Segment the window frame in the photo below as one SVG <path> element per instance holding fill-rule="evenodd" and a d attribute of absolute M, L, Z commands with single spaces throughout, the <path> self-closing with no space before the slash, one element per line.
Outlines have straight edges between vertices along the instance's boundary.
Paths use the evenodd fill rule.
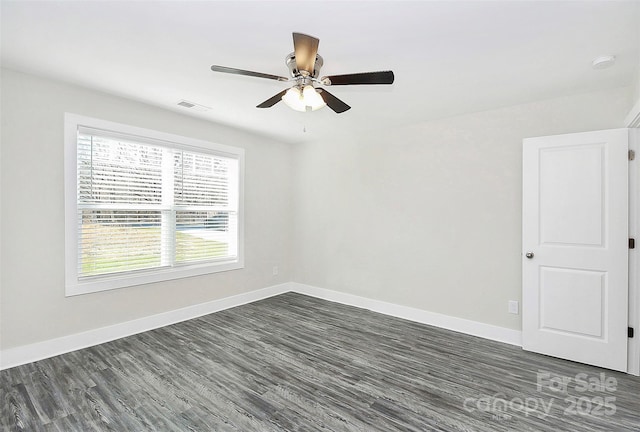
<path fill-rule="evenodd" d="M 64 125 L 65 228 L 65 297 L 151 283 L 171 280 L 244 268 L 244 149 L 144 128 L 117 123 L 65 112 Z M 182 265 L 174 267 L 138 270 L 79 279 L 78 270 L 78 225 L 77 166 L 77 139 L 79 127 L 105 131 L 106 135 L 124 136 L 132 140 L 188 151 L 198 152 L 236 159 L 238 164 L 237 257 L 207 262 Z"/>

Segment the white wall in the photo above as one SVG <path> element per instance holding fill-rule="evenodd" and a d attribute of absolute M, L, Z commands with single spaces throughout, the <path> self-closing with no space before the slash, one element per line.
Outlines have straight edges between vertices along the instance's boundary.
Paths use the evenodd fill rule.
<path fill-rule="evenodd" d="M 290 146 L 261 137 L 140 103 L 8 70 L 3 70 L 1 92 L 2 112 L 1 153 L 1 263 L 0 346 L 3 350 L 127 321 L 273 285 L 290 280 L 291 204 Z M 245 148 L 246 152 L 245 209 L 245 269 L 173 281 L 64 298 L 64 273 L 63 113 L 68 112 Z M 279 276 L 272 276 L 272 268 L 279 265 Z"/>
<path fill-rule="evenodd" d="M 518 330 L 521 317 L 507 314 L 507 299 L 520 300 L 521 141 L 524 137 L 620 127 L 631 103 L 633 89 L 625 88 L 551 100 L 351 136 L 293 146 L 129 100 L 9 70 L 2 70 L 1 104 L 0 213 L 0 349 L 8 349 L 123 322 L 293 280 L 297 282 Z M 70 112 L 246 148 L 246 269 L 235 271 L 68 298 L 64 298 L 63 112 Z M 279 265 L 279 276 L 272 276 L 272 266 Z"/>
<path fill-rule="evenodd" d="M 3 149 L 2 142 L 1 131 L 3 127 L 2 121 L 3 117 L 2 109 L 2 105 L 0 102 L 0 353 L 2 348 L 2 334 L 3 330 L 2 321 L 2 311 L 3 297 L 2 282 L 3 278 L 2 276 L 3 272 L 2 267 L 2 249 L 1 245 L 3 244 L 2 237 L 2 186 L 2 157 Z M 2 83 L 2 78 L 3 72 L 0 67 L 0 84 Z M 0 100 L 1 98 L 2 90 L 0 85 Z"/>
<path fill-rule="evenodd" d="M 636 103 L 640 103 L 640 30 L 637 30 L 638 46 L 638 56 L 639 58 L 636 70 L 634 81 L 634 100 Z M 640 21 L 638 24 L 638 28 L 640 28 Z"/>
<path fill-rule="evenodd" d="M 640 126 L 640 121 L 637 119 L 640 115 L 640 48 L 639 49 L 639 60 L 636 69 L 632 85 L 633 89 L 633 98 L 634 104 L 626 119 L 626 125 L 635 125 L 634 127 Z M 640 34 L 640 30 L 638 30 L 638 46 L 640 47 Z M 640 22 L 639 27 L 640 29 Z"/>
<path fill-rule="evenodd" d="M 640 62 L 637 67 L 637 71 L 635 75 L 634 83 L 634 87 L 635 91 L 633 92 L 634 98 L 633 98 L 636 103 L 640 102 Z"/>
<path fill-rule="evenodd" d="M 411 125 L 393 130 L 375 130 L 362 136 L 343 137 L 297 146 L 293 149 L 294 266 L 293 281 L 513 329 L 521 329 L 520 316 L 507 314 L 507 301 L 521 299 L 521 139 L 528 137 L 621 127 L 631 104 L 631 88 L 620 89 L 562 98 Z"/>

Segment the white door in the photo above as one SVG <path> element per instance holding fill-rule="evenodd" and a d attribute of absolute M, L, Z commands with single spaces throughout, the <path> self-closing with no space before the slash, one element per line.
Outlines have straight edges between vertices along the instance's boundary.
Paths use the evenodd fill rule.
<path fill-rule="evenodd" d="M 621 371 L 627 371 L 628 281 L 628 129 L 602 131 L 524 139 L 523 147 L 523 349 Z"/>

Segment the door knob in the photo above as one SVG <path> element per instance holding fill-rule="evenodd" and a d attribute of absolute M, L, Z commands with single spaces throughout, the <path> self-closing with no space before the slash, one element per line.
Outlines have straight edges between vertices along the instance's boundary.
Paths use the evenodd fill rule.
<path fill-rule="evenodd" d="M 525 258 L 532 259 L 534 257 L 534 253 L 532 252 L 526 252 L 525 256 L 527 257 Z"/>

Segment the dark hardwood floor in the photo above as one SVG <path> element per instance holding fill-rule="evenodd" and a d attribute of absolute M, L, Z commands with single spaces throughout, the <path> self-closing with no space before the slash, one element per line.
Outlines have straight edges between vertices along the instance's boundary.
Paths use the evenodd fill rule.
<path fill-rule="evenodd" d="M 431 327 L 297 294 L 289 293 L 130 337 L 0 372 L 0 430 L 8 431 L 346 431 L 640 431 L 640 378 L 522 351 L 520 348 Z M 563 380 L 571 380 L 564 389 Z"/>

